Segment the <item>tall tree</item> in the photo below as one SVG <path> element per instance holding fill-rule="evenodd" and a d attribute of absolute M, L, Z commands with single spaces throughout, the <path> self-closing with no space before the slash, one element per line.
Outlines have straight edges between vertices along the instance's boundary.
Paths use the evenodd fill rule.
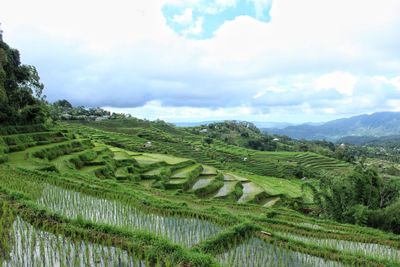
<path fill-rule="evenodd" d="M 44 85 L 40 82 L 40 78 L 35 67 L 21 64 L 19 51 L 11 48 L 4 42 L 0 41 L 0 124 L 21 124 L 42 123 L 46 118 L 46 107 L 44 103 L 44 98 L 43 93 Z"/>

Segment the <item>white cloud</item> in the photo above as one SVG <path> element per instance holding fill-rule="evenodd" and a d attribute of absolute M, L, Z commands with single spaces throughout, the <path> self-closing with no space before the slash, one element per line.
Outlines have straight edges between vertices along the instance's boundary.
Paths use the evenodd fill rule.
<path fill-rule="evenodd" d="M 395 77 L 390 80 L 394 87 L 395 86 L 399 91 L 400 89 L 400 76 L 396 76 L 398 77 Z"/>
<path fill-rule="evenodd" d="M 23 61 L 37 66 L 46 85 L 46 92 L 51 100 L 61 97 L 71 98 L 74 103 L 92 105 L 137 106 L 136 111 L 154 117 L 168 115 L 171 119 L 176 116 L 182 119 L 186 111 L 189 117 L 212 118 L 217 115 L 223 117 L 249 118 L 261 112 L 260 118 L 279 118 L 286 119 L 303 117 L 305 121 L 314 119 L 321 114 L 328 113 L 336 116 L 385 109 L 397 109 L 400 89 L 400 15 L 400 1 L 347 0 L 306 0 L 302 1 L 276 0 L 272 5 L 270 22 L 261 22 L 245 15 L 224 24 L 216 33 L 214 38 L 206 40 L 188 40 L 179 36 L 168 27 L 161 11 L 165 0 L 134 1 L 126 0 L 107 1 L 84 0 L 56 1 L 50 0 L 14 0 L 1 2 L 0 20 L 5 31 L 5 40 L 21 51 Z M 197 34 L 205 29 L 202 20 L 193 20 L 193 14 L 186 10 L 181 16 L 174 18 L 182 23 L 191 23 L 192 27 L 186 34 Z M 198 0 L 174 1 L 190 9 L 190 5 L 200 4 Z M 161 107 L 151 109 L 147 107 L 149 102 L 157 100 Z M 221 6 L 234 5 L 236 1 L 216 1 Z M 267 1 L 261 0 L 260 4 L 266 5 Z"/>
<path fill-rule="evenodd" d="M 354 93 L 353 92 L 354 87 L 357 82 L 357 78 L 353 75 L 349 73 L 341 72 L 335 72 L 327 74 L 321 76 L 315 80 L 315 85 L 316 89 L 320 90 L 329 89 L 334 89 L 338 91 L 340 93 L 344 95 L 350 96 Z"/>
<path fill-rule="evenodd" d="M 391 38 L 400 32 L 394 25 L 400 25 L 400 17 L 395 14 L 394 10 L 400 10 L 400 1 L 388 1 L 377 3 L 371 0 L 361 1 L 348 1 L 344 0 L 332 1 L 309 0 L 301 1 L 281 0 L 273 2 L 270 23 L 264 23 L 248 17 L 238 17 L 233 21 L 227 22 L 217 31 L 215 39 L 202 43 L 208 54 L 205 64 L 236 73 L 241 73 L 255 72 L 262 68 L 264 73 L 302 72 L 328 72 L 343 68 L 351 72 L 352 70 L 372 72 L 380 67 L 390 66 L 393 72 L 396 65 L 392 62 L 394 58 L 398 58 L 398 50 L 387 50 L 389 40 L 392 47 L 396 41 Z M 392 56 L 387 56 L 385 52 L 390 52 Z M 399 66 L 396 71 L 400 71 Z"/>
<path fill-rule="evenodd" d="M 336 112 L 335 108 L 326 108 L 322 110 L 324 111 L 324 112 L 328 114 L 335 114 Z"/>
<path fill-rule="evenodd" d="M 270 86 L 262 90 L 257 92 L 253 97 L 253 99 L 257 99 L 263 96 L 269 92 L 276 93 L 278 94 L 281 93 L 287 92 L 287 89 L 275 87 L 276 86 Z"/>
<path fill-rule="evenodd" d="M 163 104 L 158 101 L 151 101 L 139 108 L 126 108 L 104 107 L 107 111 L 130 114 L 136 117 L 152 119 L 160 119 L 172 122 L 194 120 L 199 121 L 213 119 L 218 120 L 242 118 L 252 115 L 254 111 L 251 107 L 243 106 L 228 108 L 218 108 L 214 109 L 206 108 L 199 108 L 186 106 L 178 107 L 161 105 Z"/>
<path fill-rule="evenodd" d="M 391 107 L 393 111 L 395 111 L 400 112 L 400 99 L 391 99 L 387 101 L 387 105 Z"/>

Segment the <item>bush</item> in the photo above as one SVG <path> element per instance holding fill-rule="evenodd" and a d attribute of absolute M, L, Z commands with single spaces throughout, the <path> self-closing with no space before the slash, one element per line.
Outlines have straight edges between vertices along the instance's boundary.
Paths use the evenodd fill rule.
<path fill-rule="evenodd" d="M 8 161 L 8 156 L 3 154 L 0 154 L 0 164 L 4 163 Z"/>
<path fill-rule="evenodd" d="M 0 127 L 0 135 L 8 135 L 26 133 L 39 132 L 48 131 L 47 127 L 43 124 L 31 124 L 33 125 L 17 126 L 4 126 Z"/>
<path fill-rule="evenodd" d="M 382 229 L 387 231 L 391 231 L 397 234 L 400 234 L 400 200 L 399 198 L 396 202 L 384 209 L 382 209 L 371 211 L 368 212 L 368 225 L 373 227 Z"/>
<path fill-rule="evenodd" d="M 51 147 L 42 149 L 33 153 L 33 156 L 38 158 L 52 160 L 60 156 L 64 155 L 83 150 L 92 146 L 91 142 L 88 140 L 85 140 L 81 141 L 74 141 L 64 144 L 55 145 Z"/>

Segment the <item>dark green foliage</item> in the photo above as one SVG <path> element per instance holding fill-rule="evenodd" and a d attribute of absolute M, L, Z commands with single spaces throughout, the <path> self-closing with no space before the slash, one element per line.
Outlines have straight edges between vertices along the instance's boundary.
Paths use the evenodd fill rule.
<path fill-rule="evenodd" d="M 258 128 L 254 124 L 249 122 L 233 121 L 225 121 L 197 127 L 195 127 L 188 129 L 191 133 L 202 135 L 205 135 L 203 139 L 205 144 L 212 144 L 215 138 L 226 143 L 227 144 L 236 145 L 246 147 L 252 149 L 264 151 L 275 151 L 277 147 L 276 141 L 275 143 L 272 138 L 274 137 L 262 134 Z"/>
<path fill-rule="evenodd" d="M 68 101 L 64 99 L 63 100 L 59 100 L 53 103 L 54 106 L 63 108 L 68 109 L 69 109 L 73 108 L 72 104 Z"/>
<path fill-rule="evenodd" d="M 9 157 L 5 155 L 0 153 L 0 164 L 7 162 L 8 158 Z"/>
<path fill-rule="evenodd" d="M 13 236 L 11 230 L 14 221 L 15 215 L 8 202 L 0 200 L 0 260 L 9 258 L 8 257 L 11 249 L 10 244 L 12 244 L 11 239 Z"/>
<path fill-rule="evenodd" d="M 303 188 L 308 188 L 313 192 L 314 202 L 318 207 L 320 212 L 325 215 L 338 221 L 363 225 L 367 225 L 387 230 L 398 231 L 398 217 L 395 210 L 398 205 L 396 201 L 400 193 L 400 184 L 391 178 L 380 176 L 375 170 L 359 166 L 349 175 L 345 176 L 336 176 L 322 177 L 319 190 L 311 184 L 305 184 Z"/>
<path fill-rule="evenodd" d="M 48 128 L 43 124 L 35 124 L 31 125 L 27 125 L 21 126 L 22 125 L 14 126 L 1 126 L 0 129 L 0 135 L 9 135 L 26 133 L 41 132 L 48 131 Z"/>
<path fill-rule="evenodd" d="M 0 41 L 0 124 L 4 125 L 27 124 L 43 123 L 47 117 L 47 109 L 42 97 L 42 93 L 44 86 L 40 81 L 39 76 L 35 67 L 21 64 L 18 50 L 12 49 L 5 43 Z"/>
<path fill-rule="evenodd" d="M 234 189 L 233 193 L 227 196 L 228 199 L 231 199 L 236 200 L 240 198 L 242 196 L 243 192 L 243 187 L 242 182 L 241 184 L 240 182 L 236 184 Z"/>
<path fill-rule="evenodd" d="M 48 132 L 41 132 L 21 134 L 17 134 L 0 137 L 0 140 L 3 140 L 7 151 L 10 152 L 21 151 L 33 146 L 42 145 L 64 141 L 67 140 L 61 132 Z"/>
<path fill-rule="evenodd" d="M 91 165 L 90 162 L 97 158 L 98 154 L 95 151 L 91 150 L 87 150 L 89 151 L 84 151 L 84 152 L 80 154 L 76 157 L 71 158 L 69 161 L 74 164 L 75 168 L 79 169 L 85 166 Z"/>
<path fill-rule="evenodd" d="M 97 118 L 109 120 L 107 119 L 121 119 L 130 118 L 130 115 L 116 113 L 112 113 L 108 111 L 98 107 L 94 108 L 87 108 L 83 106 L 74 107 L 68 100 L 62 99 L 64 100 L 59 100 L 53 103 L 48 105 L 50 116 L 54 121 L 63 120 L 96 120 Z"/>

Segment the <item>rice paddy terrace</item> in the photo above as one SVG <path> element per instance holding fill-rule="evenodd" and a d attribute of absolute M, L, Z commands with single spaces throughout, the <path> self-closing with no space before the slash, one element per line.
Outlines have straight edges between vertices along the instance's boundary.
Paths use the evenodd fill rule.
<path fill-rule="evenodd" d="M 103 124 L 96 128 L 77 124 L 64 124 L 48 128 L 43 126 L 15 127 L 1 129 L 0 144 L 0 257 L 2 266 L 400 266 L 400 236 L 372 229 L 308 217 L 285 207 L 301 198 L 310 199 L 301 190 L 302 181 L 292 174 L 299 168 L 340 172 L 352 167 L 345 163 L 313 153 L 287 152 L 262 152 L 226 145 L 221 142 L 206 145 L 196 136 L 163 124 L 113 128 Z"/>

